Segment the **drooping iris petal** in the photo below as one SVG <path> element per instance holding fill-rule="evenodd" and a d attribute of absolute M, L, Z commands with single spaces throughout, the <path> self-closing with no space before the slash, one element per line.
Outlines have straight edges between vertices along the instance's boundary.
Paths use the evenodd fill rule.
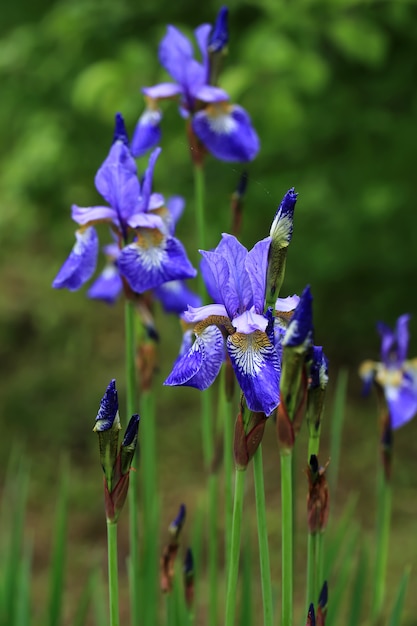
<path fill-rule="evenodd" d="M 158 144 L 161 140 L 161 133 L 160 124 L 162 117 L 161 111 L 157 109 L 146 109 L 139 119 L 134 131 L 131 143 L 131 151 L 134 157 L 139 157 Z"/>
<path fill-rule="evenodd" d="M 229 105 L 221 103 L 207 106 L 204 110 L 197 113 L 193 118 L 192 124 L 194 132 L 212 155 L 221 160 L 230 161 L 245 162 L 254 159 L 259 150 L 259 139 L 253 127 L 249 116 L 243 108 L 237 105 Z"/>
<path fill-rule="evenodd" d="M 186 285 L 184 281 L 177 280 L 164 283 L 154 290 L 154 294 L 161 303 L 165 311 L 169 313 L 175 313 L 179 315 L 186 311 L 188 306 L 197 307 L 201 305 L 201 301 L 200 297 L 189 289 Z"/>
<path fill-rule="evenodd" d="M 263 311 L 265 303 L 266 275 L 267 273 L 268 255 L 271 239 L 268 237 L 256 243 L 256 244 L 249 252 L 245 260 L 245 266 L 252 289 L 254 307 L 259 312 Z"/>
<path fill-rule="evenodd" d="M 129 148 L 120 139 L 112 145 L 108 156 L 98 171 L 95 178 L 95 184 L 98 191 L 118 214 L 121 224 L 130 217 L 137 207 L 139 198 L 139 182 L 137 178 L 136 165 Z"/>
<path fill-rule="evenodd" d="M 236 333 L 227 338 L 227 349 L 239 384 L 245 396 L 247 404 L 250 410 L 258 412 L 264 412 L 268 417 L 277 406 L 279 402 L 279 392 L 280 362 L 276 351 L 265 333 L 258 330 L 250 334 Z"/>
<path fill-rule="evenodd" d="M 77 290 L 86 282 L 91 278 L 96 268 L 99 244 L 98 237 L 94 227 L 89 227 L 83 231 L 75 231 L 76 242 L 69 256 L 62 266 L 52 284 L 53 288 L 66 288 L 71 291 Z"/>
<path fill-rule="evenodd" d="M 175 237 L 165 237 L 159 230 L 143 229 L 138 236 L 138 240 L 122 249 L 117 264 L 121 273 L 124 275 L 133 291 L 140 293 L 157 287 L 165 282 L 180 279 L 192 278 L 196 275 L 196 271 L 189 262 L 184 247 Z"/>
<path fill-rule="evenodd" d="M 104 268 L 104 269 L 88 290 L 87 294 L 89 298 L 101 300 L 111 305 L 116 302 L 122 290 L 123 284 L 118 270 L 112 262 Z"/>
<path fill-rule="evenodd" d="M 385 386 L 385 394 L 389 409 L 391 420 L 391 425 L 394 430 L 402 426 L 413 418 L 417 412 L 417 390 L 412 381 L 411 381 L 405 374 L 400 386 Z"/>
<path fill-rule="evenodd" d="M 164 385 L 173 386 L 190 386 L 202 390 L 206 389 L 213 383 L 219 372 L 224 359 L 225 352 L 224 347 L 224 340 L 221 331 L 215 326 L 208 326 L 202 333 L 197 336 L 195 342 L 187 353 L 175 363 L 172 371 L 164 383 Z"/>

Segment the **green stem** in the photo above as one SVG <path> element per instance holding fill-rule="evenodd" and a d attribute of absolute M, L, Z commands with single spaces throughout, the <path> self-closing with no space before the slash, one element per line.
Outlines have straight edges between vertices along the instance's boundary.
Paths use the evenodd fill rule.
<path fill-rule="evenodd" d="M 374 584 L 374 588 L 373 609 L 372 613 L 374 622 L 378 619 L 381 613 L 385 597 L 385 587 L 387 568 L 390 527 L 392 496 L 391 484 L 386 480 L 382 467 L 380 470 L 378 490 L 378 511 L 376 552 L 376 558 Z"/>
<path fill-rule="evenodd" d="M 317 568 L 318 564 L 317 556 L 318 540 L 318 534 L 309 532 L 308 535 L 307 560 L 307 584 L 306 607 L 306 615 L 311 602 L 316 606 L 317 600 L 317 588 L 318 572 Z"/>
<path fill-rule="evenodd" d="M 266 518 L 266 507 L 264 485 L 262 448 L 260 444 L 253 458 L 255 493 L 258 533 L 260 564 L 261 582 L 263 603 L 264 621 L 264 626 L 272 626 L 273 622 L 273 609 L 269 552 L 268 538 Z"/>
<path fill-rule="evenodd" d="M 110 626 L 119 626 L 119 610 L 118 587 L 118 564 L 117 541 L 117 523 L 107 520 L 108 557 L 109 598 Z"/>
<path fill-rule="evenodd" d="M 232 485 L 233 459 L 233 423 L 231 411 L 231 403 L 227 402 L 225 390 L 225 376 L 226 372 L 225 365 L 222 366 L 222 376 L 220 384 L 220 396 L 221 410 L 223 419 L 224 451 L 224 481 L 225 503 L 225 555 L 226 571 L 228 571 L 231 545 L 231 535 L 233 511 L 233 489 Z"/>
<path fill-rule="evenodd" d="M 234 626 L 236 601 L 236 596 L 238 576 L 240 549 L 241 527 L 243 506 L 245 475 L 245 470 L 236 469 L 235 476 L 235 488 L 232 525 L 231 544 L 230 561 L 229 565 L 226 598 L 226 603 L 225 626 Z"/>
<path fill-rule="evenodd" d="M 134 304 L 131 300 L 126 300 L 125 305 L 125 356 L 126 378 L 126 404 L 127 408 L 126 425 L 130 418 L 136 411 L 136 386 L 135 347 L 135 309 Z M 138 547 L 138 481 L 137 472 L 130 472 L 128 496 L 129 508 L 129 530 L 131 574 L 132 576 L 131 587 L 136 590 L 140 588 L 139 552 Z M 140 618 L 139 611 L 139 597 L 138 593 L 130 594 L 131 610 L 131 620 L 132 626 L 138 626 Z M 135 464 L 135 460 L 133 460 L 133 467 Z"/>
<path fill-rule="evenodd" d="M 309 464 L 311 456 L 314 455 L 318 457 L 319 452 L 320 436 L 320 432 L 319 435 L 315 436 L 309 435 L 308 444 L 308 454 L 307 461 Z"/>
<path fill-rule="evenodd" d="M 281 467 L 282 531 L 282 626 L 292 626 L 293 620 L 293 506 L 292 481 L 291 477 L 292 473 L 292 451 L 286 451 L 286 453 L 281 453 Z"/>
<path fill-rule="evenodd" d="M 206 235 L 205 212 L 204 200 L 205 196 L 205 189 L 204 170 L 203 166 L 194 165 L 194 194 L 197 234 L 197 240 L 199 249 L 206 249 Z M 200 295 L 205 295 L 205 288 L 204 283 L 202 280 L 201 273 L 199 273 L 199 291 Z"/>
<path fill-rule="evenodd" d="M 208 626 L 216 626 L 218 622 L 217 614 L 218 598 L 218 546 L 217 523 L 218 481 L 218 476 L 212 472 L 209 477 L 208 485 L 209 495 L 209 523 L 208 552 L 209 584 L 209 605 Z"/>

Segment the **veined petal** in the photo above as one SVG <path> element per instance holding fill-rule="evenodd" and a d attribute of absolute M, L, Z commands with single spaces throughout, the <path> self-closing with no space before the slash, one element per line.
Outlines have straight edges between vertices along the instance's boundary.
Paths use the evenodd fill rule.
<path fill-rule="evenodd" d="M 174 97 L 180 94 L 182 91 L 181 87 L 175 83 L 161 83 L 150 87 L 146 87 L 142 88 L 142 93 L 153 100 L 157 100 Z"/>
<path fill-rule="evenodd" d="M 177 280 L 164 283 L 154 290 L 154 294 L 161 303 L 165 311 L 169 313 L 175 313 L 179 315 L 186 311 L 188 306 L 197 307 L 201 305 L 201 301 L 200 297 L 188 288 L 184 281 Z"/>
<path fill-rule="evenodd" d="M 194 33 L 203 61 L 203 65 L 206 70 L 206 79 L 208 79 L 209 60 L 208 53 L 208 45 L 210 33 L 212 29 L 211 24 L 202 24 L 195 29 Z"/>
<path fill-rule="evenodd" d="M 187 311 L 183 315 L 184 320 L 189 323 L 196 323 L 205 319 L 210 316 L 220 316 L 228 318 L 228 315 L 226 309 L 223 305 L 219 304 L 212 304 L 198 307 L 189 306 Z"/>
<path fill-rule="evenodd" d="M 122 249 L 120 256 L 117 263 L 120 271 L 125 277 L 133 291 L 140 293 L 157 287 L 165 282 L 180 279 L 192 278 L 196 275 L 196 271 L 189 262 L 184 247 L 175 237 L 166 237 L 158 229 L 143 229 L 138 235 L 138 240 Z"/>
<path fill-rule="evenodd" d="M 223 334 L 216 326 L 208 326 L 202 333 L 197 336 L 194 343 L 188 352 L 175 363 L 172 371 L 164 383 L 164 385 L 173 386 L 190 386 L 202 390 L 206 389 L 213 383 L 219 372 L 225 355 Z"/>
<path fill-rule="evenodd" d="M 162 40 L 159 47 L 159 59 L 161 64 L 166 70 L 180 85 L 184 85 L 184 79 L 187 65 L 193 57 L 193 49 L 191 44 L 187 37 L 182 34 L 178 29 L 171 25 L 168 25 L 166 35 Z"/>
<path fill-rule="evenodd" d="M 296 309 L 301 298 L 295 294 L 292 296 L 288 296 L 285 298 L 277 298 L 275 305 L 275 309 L 280 312 L 290 312 Z"/>
<path fill-rule="evenodd" d="M 250 334 L 236 333 L 227 337 L 227 348 L 237 379 L 246 399 L 249 409 L 258 412 L 264 412 L 268 417 L 279 403 L 280 362 L 276 351 L 265 333 L 258 330 Z"/>
<path fill-rule="evenodd" d="M 137 178 L 136 165 L 129 148 L 119 139 L 112 146 L 108 156 L 98 171 L 95 178 L 95 184 L 98 191 L 107 201 L 117 213 L 121 222 L 125 221 L 135 210 L 137 206 L 139 197 L 139 182 Z"/>
<path fill-rule="evenodd" d="M 253 305 L 252 286 L 245 264 L 248 254 L 246 247 L 241 244 L 234 236 L 223 233 L 222 238 L 215 251 L 225 259 L 229 267 L 229 280 L 223 283 L 221 289 L 224 303 L 228 311 L 230 317 L 233 318 L 239 313 L 249 308 Z"/>
<path fill-rule="evenodd" d="M 268 237 L 256 243 L 254 247 L 249 251 L 245 260 L 245 267 L 251 284 L 253 297 L 253 302 L 255 309 L 258 313 L 263 312 L 265 304 L 266 274 L 267 274 L 268 255 L 271 241 L 270 237 Z"/>
<path fill-rule="evenodd" d="M 71 208 L 72 214 L 72 219 L 77 223 L 82 226 L 93 223 L 104 222 L 113 222 L 120 229 L 120 223 L 116 212 L 113 208 L 104 206 L 80 207 L 74 204 Z"/>
<path fill-rule="evenodd" d="M 215 301 L 220 304 L 225 304 L 223 297 L 223 292 L 222 287 L 229 281 L 230 273 L 229 266 L 226 260 L 218 253 L 210 251 L 205 251 L 199 250 L 205 262 L 201 264 L 201 269 L 208 291 Z"/>
<path fill-rule="evenodd" d="M 80 230 L 75 232 L 76 242 L 69 256 L 62 266 L 52 284 L 53 288 L 66 288 L 71 291 L 77 290 L 86 282 L 91 278 L 96 268 L 99 244 L 97 233 L 92 226 L 82 231 Z"/>
<path fill-rule="evenodd" d="M 87 294 L 88 298 L 101 300 L 110 305 L 114 304 L 117 300 L 123 288 L 123 284 L 118 270 L 113 263 L 109 263 L 88 290 Z"/>
<path fill-rule="evenodd" d="M 194 132 L 212 155 L 221 160 L 228 161 L 246 162 L 254 159 L 259 150 L 259 139 L 251 123 L 250 117 L 242 107 L 221 102 L 212 104 L 196 114 L 193 119 L 192 124 Z"/>
<path fill-rule="evenodd" d="M 147 108 L 140 117 L 134 131 L 131 143 L 131 151 L 134 157 L 139 157 L 146 153 L 146 152 L 160 143 L 161 135 L 160 123 L 162 118 L 162 114 L 160 110 Z"/>

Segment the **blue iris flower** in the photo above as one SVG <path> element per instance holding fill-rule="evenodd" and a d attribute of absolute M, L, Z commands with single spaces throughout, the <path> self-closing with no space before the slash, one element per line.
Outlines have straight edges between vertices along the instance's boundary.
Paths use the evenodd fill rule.
<path fill-rule="evenodd" d="M 194 325 L 195 342 L 188 331 L 179 355 L 165 385 L 184 385 L 203 390 L 210 386 L 218 375 L 227 350 L 236 376 L 250 410 L 270 415 L 279 403 L 279 385 L 281 366 L 280 357 L 281 349 L 280 342 L 285 332 L 278 324 L 274 324 L 271 316 L 264 313 L 266 275 L 270 237 L 259 242 L 249 251 L 231 235 L 223 234 L 221 242 L 214 251 L 200 251 L 203 256 L 202 271 L 208 292 L 215 303 L 197 308 L 189 307 L 184 316 L 185 321 Z M 287 299 L 277 299 L 277 309 L 286 312 L 295 308 L 299 299 L 294 296 Z"/>
<path fill-rule="evenodd" d="M 226 45 L 228 39 L 227 24 L 227 9 L 222 6 L 214 30 L 210 24 L 202 24 L 195 31 L 195 36 L 202 58 L 201 62 L 195 59 L 192 44 L 176 27 L 169 25 L 165 36 L 159 45 L 159 61 L 175 82 L 166 82 L 142 89 L 146 103 L 146 109 L 139 119 L 132 140 L 132 153 L 136 156 L 140 156 L 160 142 L 161 136 L 160 125 L 162 114 L 159 108 L 159 101 L 166 99 L 180 98 L 180 112 L 183 117 L 191 119 L 191 126 L 194 133 L 208 151 L 220 160 L 244 162 L 252 160 L 259 151 L 259 140 L 247 112 L 241 107 L 231 103 L 228 95 L 223 89 L 210 84 L 210 56 L 213 52 L 213 45 L 216 50 Z"/>
<path fill-rule="evenodd" d="M 135 161 L 131 153 L 122 116 L 117 113 L 114 140 L 106 159 L 96 174 L 95 183 L 97 190 L 109 205 L 86 207 L 72 206 L 72 218 L 80 227 L 76 234 L 76 242 L 68 258 L 62 266 L 53 282 L 53 287 L 77 290 L 91 278 L 96 268 L 99 245 L 95 225 L 104 222 L 109 223 L 116 239 L 117 257 L 114 267 L 109 269 L 90 293 L 91 298 L 107 291 L 107 299 L 112 300 L 118 294 L 124 279 L 134 293 L 139 293 L 156 288 L 166 282 L 194 277 L 196 272 L 189 262 L 184 248 L 178 239 L 173 236 L 176 222 L 182 211 L 180 203 L 175 199 L 169 206 L 160 194 L 152 193 L 152 181 L 155 164 L 160 152 L 159 147 L 152 152 L 141 184 L 138 179 Z"/>
<path fill-rule="evenodd" d="M 407 360 L 409 337 L 408 325 L 410 316 L 406 314 L 399 317 L 393 330 L 383 323 L 378 323 L 377 328 L 381 338 L 381 362 L 365 361 L 360 368 L 360 374 L 365 384 L 365 391 L 369 391 L 372 381 L 382 387 L 389 410 L 392 428 L 397 429 L 412 419 L 417 412 L 417 365 L 416 360 Z"/>

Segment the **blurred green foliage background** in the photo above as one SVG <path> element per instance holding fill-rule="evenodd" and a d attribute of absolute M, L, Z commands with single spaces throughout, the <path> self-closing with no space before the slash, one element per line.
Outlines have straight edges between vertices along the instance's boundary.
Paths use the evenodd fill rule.
<path fill-rule="evenodd" d="M 228 58 L 220 83 L 250 114 L 261 139 L 261 153 L 248 168 L 250 177 L 241 240 L 249 247 L 265 236 L 284 192 L 293 185 L 299 193 L 293 241 L 289 251 L 283 295 L 299 292 L 309 282 L 314 295 L 316 342 L 324 345 L 334 372 L 344 363 L 354 371 L 363 357 L 377 358 L 379 343 L 374 324 L 379 318 L 392 325 L 400 313 L 417 311 L 416 274 L 417 213 L 414 208 L 417 152 L 417 12 L 415 3 L 402 1 L 304 0 L 230 0 L 230 41 Z M 3 7 L 0 28 L 0 354 L 0 400 L 3 428 L 34 451 L 51 452 L 42 460 L 52 466 L 65 446 L 82 466 L 96 442 L 90 432 L 100 398 L 110 378 L 116 377 L 123 398 L 123 309 L 86 300 L 85 294 L 52 291 L 52 281 L 74 242 L 70 204 L 85 206 L 98 203 L 93 176 L 109 151 L 115 111 L 123 112 L 130 134 L 144 106 L 140 88 L 168 78 L 158 62 L 157 49 L 168 22 L 190 34 L 200 22 L 212 22 L 220 6 L 219 2 L 103 0 L 20 1 Z M 162 154 L 156 167 L 155 188 L 165 194 L 184 194 L 188 206 L 177 231 L 195 263 L 199 257 L 195 249 L 192 174 L 183 122 L 170 102 L 164 106 Z M 175 439 L 180 424 L 189 423 L 197 391 L 160 388 L 178 349 L 181 334 L 177 320 L 156 313 L 161 338 L 158 384 L 161 435 L 172 442 L 166 458 L 182 455 L 184 441 L 198 441 L 198 433 Z M 230 198 L 243 167 L 239 164 L 224 164 L 208 157 L 206 170 L 207 190 L 208 240 L 214 247 L 222 232 L 230 229 Z M 5 460 L 10 444 L 10 437 L 1 437 L 0 450 Z M 185 483 L 191 462 L 176 468 Z M 411 321 L 411 331 L 417 334 L 417 322 Z M 357 401 L 359 384 L 352 391 Z M 198 462 L 198 450 L 190 455 Z M 143 172 L 145 158 L 138 163 Z"/>

